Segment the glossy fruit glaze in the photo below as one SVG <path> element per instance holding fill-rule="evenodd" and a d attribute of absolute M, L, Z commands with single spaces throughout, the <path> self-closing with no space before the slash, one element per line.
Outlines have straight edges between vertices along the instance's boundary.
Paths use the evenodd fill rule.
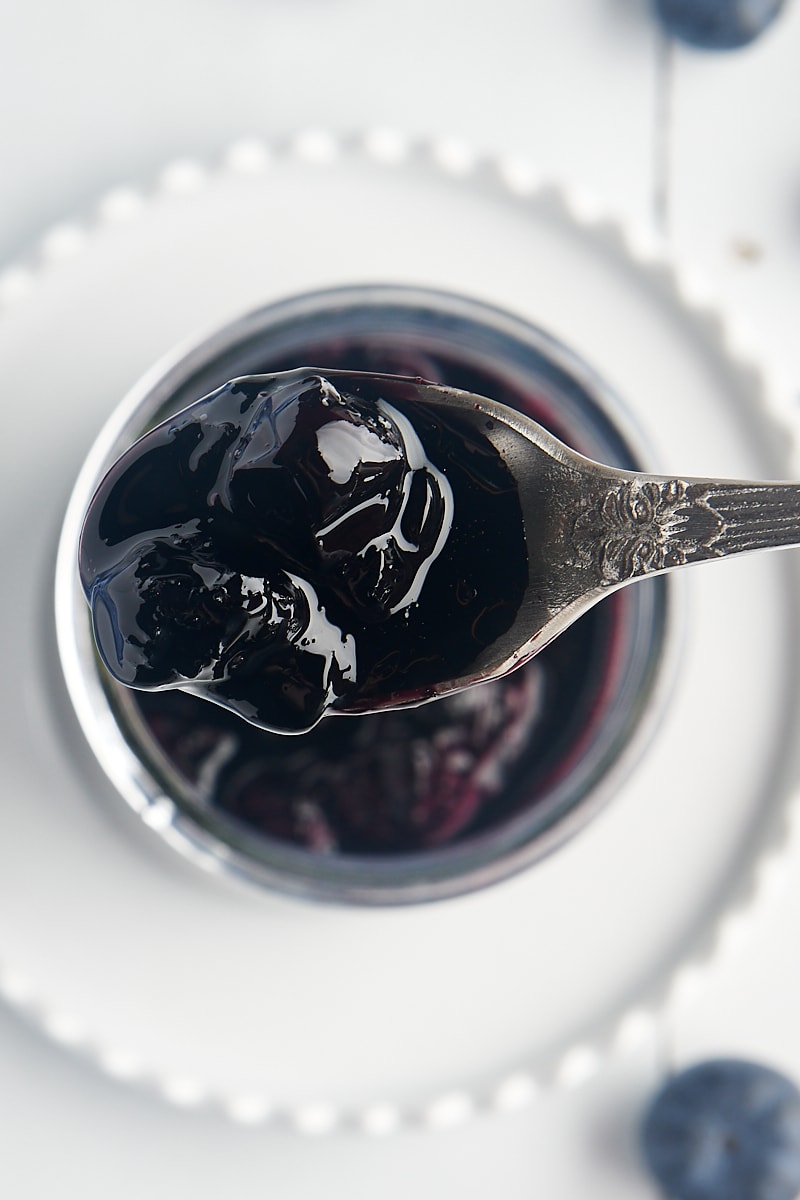
<path fill-rule="evenodd" d="M 80 571 L 103 661 L 117 681 L 136 688 L 189 690 L 274 733 L 306 733 L 326 713 L 381 709 L 430 699 L 438 685 L 478 669 L 480 656 L 514 622 L 527 582 L 527 551 L 516 481 L 485 433 L 458 412 L 423 402 L 412 379 L 305 369 L 236 379 L 151 430 L 113 464 L 88 508 L 80 542 Z"/>

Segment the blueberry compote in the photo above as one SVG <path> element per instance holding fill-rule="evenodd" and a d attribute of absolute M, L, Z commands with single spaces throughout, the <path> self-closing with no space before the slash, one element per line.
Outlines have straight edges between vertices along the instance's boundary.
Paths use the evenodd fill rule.
<path fill-rule="evenodd" d="M 239 706 L 246 689 L 218 693 L 215 705 L 185 690 L 121 690 L 126 725 L 135 727 L 136 750 L 167 790 L 226 841 L 241 845 L 293 845 L 325 856 L 389 860 L 468 842 L 552 800 L 607 717 L 608 699 L 619 686 L 627 598 L 624 591 L 609 597 L 531 661 L 507 677 L 426 704 L 361 716 L 326 718 L 301 736 L 289 737 L 259 729 L 222 705 Z M 425 497 L 414 520 L 417 531 L 425 525 L 420 509 L 434 512 L 417 558 L 381 563 L 346 554 L 336 562 L 332 540 L 315 567 L 280 559 L 280 570 L 324 593 L 325 619 L 337 629 L 332 641 L 342 648 L 334 688 L 344 704 L 373 680 L 402 692 L 425 688 L 425 654 L 467 656 L 510 623 L 527 568 L 518 545 L 519 515 L 515 492 L 499 460 L 480 458 L 479 484 L 461 477 L 447 447 L 454 432 L 418 413 L 412 422 L 425 455 L 388 427 L 377 435 L 386 448 L 379 467 L 409 479 L 408 493 L 424 488 Z M 546 398 L 531 393 L 529 381 L 442 338 L 421 347 L 408 335 L 378 329 L 330 340 L 310 337 L 298 348 L 248 357 L 247 370 L 268 373 L 293 370 L 301 360 L 322 365 L 324 375 L 348 371 L 419 377 L 474 392 L 526 412 L 565 440 L 575 442 Z M 191 645 L 191 606 L 197 604 L 223 627 L 231 589 L 240 601 L 243 584 L 224 575 L 263 579 L 263 564 L 247 561 L 245 545 L 241 562 L 207 563 L 207 588 L 188 604 L 187 646 Z M 285 485 L 295 501 L 302 492 L 304 529 L 294 530 L 302 540 L 311 528 L 336 530 L 329 481 L 305 469 Z M 323 674 L 309 684 L 303 664 L 283 647 L 297 693 L 292 708 L 309 725 L 326 687 Z M 171 423 L 189 431 L 157 434 L 152 451 L 175 456 L 167 444 L 186 437 L 177 470 L 188 466 L 203 438 L 186 413 Z M 92 540 L 93 566 L 84 577 L 113 572 L 129 553 L 123 540 L 104 558 Z M 190 663 L 162 660 L 159 680 L 203 662 L 201 688 L 214 683 L 202 645 Z M 158 520 L 147 524 L 135 495 L 133 527 L 124 531 L 137 544 L 144 528 L 165 530 L 165 492 L 161 490 Z M 471 531 L 480 546 L 480 578 L 471 580 L 457 567 Z M 204 537 L 183 495 L 174 514 L 178 538 Z M 421 597 L 445 596 L 447 620 L 425 617 L 415 589 L 422 575 Z M 380 536 L 384 548 L 392 522 L 387 512 L 377 528 L 355 531 L 348 549 Z M 294 517 L 287 507 L 280 539 L 267 531 L 264 553 L 285 552 Z M 351 676 L 342 632 L 356 612 L 356 676 Z M 414 644 L 428 649 L 414 662 L 397 653 L 412 622 Z M 126 659 L 124 646 L 118 656 L 134 682 L 144 682 L 149 665 Z M 247 482 L 259 479 L 257 470 L 234 487 L 236 504 L 248 504 Z M 248 391 L 230 391 L 230 402 L 252 413 Z M 406 416 L 406 399 L 399 393 L 387 398 L 394 412 Z M 117 506 L 113 520 L 123 526 L 129 508 Z M 234 432 L 228 445 L 215 451 L 221 462 L 240 433 Z M 202 488 L 220 470 L 209 461 Z M 306 611 L 297 590 L 286 602 Z M 229 651 L 234 655 L 239 625 L 234 626 Z M 266 597 L 253 587 L 256 608 Z M 203 561 L 193 546 L 192 561 Z"/>
<path fill-rule="evenodd" d="M 428 700 L 440 681 L 461 676 L 514 620 L 527 583 L 527 554 L 516 481 L 491 443 L 454 414 L 422 402 L 411 379 L 300 369 L 237 379 L 147 433 L 115 463 L 89 506 L 81 538 L 80 570 L 102 659 L 117 680 L 134 688 L 184 688 L 276 733 L 302 733 L 314 727 L 327 710 L 354 712 Z"/>

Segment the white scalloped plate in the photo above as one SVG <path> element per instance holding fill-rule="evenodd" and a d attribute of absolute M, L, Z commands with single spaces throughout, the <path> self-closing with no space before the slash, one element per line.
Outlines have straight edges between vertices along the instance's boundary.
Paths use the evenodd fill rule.
<path fill-rule="evenodd" d="M 63 508 L 83 457 L 109 412 L 140 373 L 183 337 L 255 305 L 315 287 L 374 281 L 422 284 L 466 293 L 518 312 L 575 347 L 626 398 L 652 447 L 657 470 L 739 477 L 790 475 L 789 440 L 766 413 L 758 371 L 726 348 L 719 319 L 684 302 L 668 266 L 632 252 L 616 227 L 580 219 L 559 192 L 537 191 L 523 163 L 474 162 L 462 147 L 439 146 L 408 151 L 401 139 L 374 138 L 346 147 L 317 134 L 280 148 L 238 146 L 218 170 L 176 163 L 149 198 L 124 190 L 106 198 L 90 231 L 60 226 L 44 240 L 39 271 L 17 268 L 0 275 L 0 377 L 3 381 L 5 454 L 0 532 L 6 580 L 0 594 L 3 672 L 4 837 L 0 841 L 0 987 L 50 1033 L 118 1076 L 146 1081 L 178 1104 L 216 1103 L 242 1122 L 279 1116 L 301 1132 L 320 1132 L 345 1119 L 376 1133 L 411 1117 L 441 1128 L 485 1103 L 504 1110 L 525 1102 L 540 1081 L 574 1085 L 600 1067 L 604 1055 L 653 1034 L 653 1014 L 712 948 L 721 916 L 753 894 L 754 867 L 764 846 L 777 844 L 790 791 L 785 749 L 798 700 L 794 653 L 800 608 L 789 556 L 761 556 L 686 573 L 687 623 L 679 679 L 647 753 L 610 807 L 572 844 L 522 877 L 472 897 L 423 908 L 368 912 L 315 907 L 231 885 L 184 862 L 130 814 L 98 770 L 86 775 L 57 667 L 50 604 L 54 551 Z"/>

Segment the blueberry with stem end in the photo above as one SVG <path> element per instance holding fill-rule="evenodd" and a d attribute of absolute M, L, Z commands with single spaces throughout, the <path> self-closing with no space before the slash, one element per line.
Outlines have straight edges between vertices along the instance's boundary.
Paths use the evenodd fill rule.
<path fill-rule="evenodd" d="M 786 0 L 655 0 L 656 15 L 667 33 L 681 41 L 699 48 L 713 50 L 732 50 L 746 46 L 758 38 L 768 27 L 783 9 Z"/>
<path fill-rule="evenodd" d="M 800 1092 L 790 1080 L 771 1068 L 746 1061 L 721 1059 L 700 1063 L 670 1078 L 648 1108 L 642 1128 L 642 1146 L 646 1164 L 666 1195 L 676 1200 L 792 1200 L 800 1191 Z"/>

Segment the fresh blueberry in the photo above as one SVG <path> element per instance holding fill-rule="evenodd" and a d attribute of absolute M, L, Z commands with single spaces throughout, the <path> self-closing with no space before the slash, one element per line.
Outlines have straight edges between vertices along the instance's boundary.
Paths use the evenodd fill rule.
<path fill-rule="evenodd" d="M 703 1062 L 671 1078 L 653 1100 L 642 1127 L 643 1153 L 649 1168 L 667 1196 L 677 1200 L 793 1200 L 800 1190 L 800 1092 L 791 1081 L 771 1068 L 749 1062 L 725 1059 Z"/>
<path fill-rule="evenodd" d="M 705 49 L 718 50 L 730 50 L 745 46 L 760 36 L 784 7 L 785 0 L 655 0 L 656 13 L 665 30 L 680 41 Z"/>

